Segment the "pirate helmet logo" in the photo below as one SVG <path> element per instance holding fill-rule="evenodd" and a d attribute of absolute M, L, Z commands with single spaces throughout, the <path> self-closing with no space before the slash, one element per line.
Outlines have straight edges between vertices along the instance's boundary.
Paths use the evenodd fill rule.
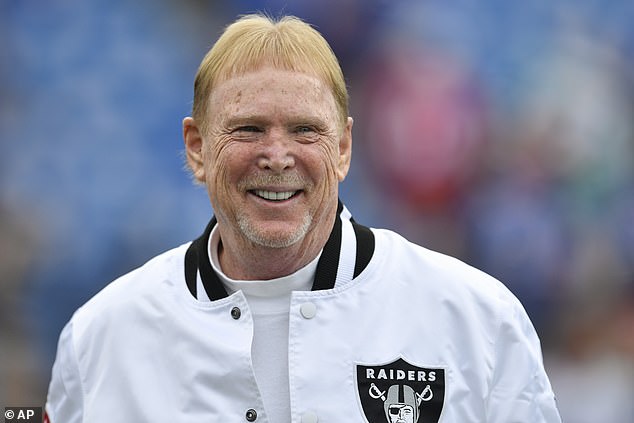
<path fill-rule="evenodd" d="M 439 420 L 444 400 L 445 381 L 444 368 L 424 368 L 411 365 L 401 358 L 393 362 L 383 365 L 372 366 L 356 365 L 357 387 L 362 410 L 368 423 L 386 422 L 391 423 L 435 423 Z"/>

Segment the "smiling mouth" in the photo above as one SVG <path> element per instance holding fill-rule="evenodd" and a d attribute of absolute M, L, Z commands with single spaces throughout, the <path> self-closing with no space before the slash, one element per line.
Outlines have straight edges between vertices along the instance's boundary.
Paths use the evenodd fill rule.
<path fill-rule="evenodd" d="M 284 201 L 290 199 L 302 191 L 285 191 L 279 192 L 264 190 L 251 190 L 249 192 L 260 198 L 270 201 Z"/>

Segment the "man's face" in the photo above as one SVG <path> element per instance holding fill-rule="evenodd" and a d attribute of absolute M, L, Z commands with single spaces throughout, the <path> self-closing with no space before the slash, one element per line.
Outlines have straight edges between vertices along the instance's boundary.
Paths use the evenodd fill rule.
<path fill-rule="evenodd" d="M 325 224 L 336 208 L 339 182 L 347 175 L 350 159 L 352 119 L 348 119 L 345 127 L 341 124 L 333 95 L 321 80 L 307 74 L 280 70 L 267 67 L 221 82 L 211 93 L 208 106 L 208 130 L 202 134 L 201 166 L 192 165 L 195 177 L 206 185 L 219 224 L 232 228 L 253 245 L 280 248 L 287 247 L 305 239 L 308 234 L 330 232 L 330 224 Z"/>
<path fill-rule="evenodd" d="M 390 405 L 388 410 L 389 412 L 390 423 L 414 423 L 414 410 L 412 406 L 403 404 L 394 404 Z"/>

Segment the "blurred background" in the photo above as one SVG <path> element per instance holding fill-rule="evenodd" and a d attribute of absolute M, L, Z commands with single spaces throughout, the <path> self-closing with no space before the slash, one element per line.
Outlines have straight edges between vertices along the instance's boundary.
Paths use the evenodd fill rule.
<path fill-rule="evenodd" d="M 351 92 L 351 114 L 355 118 L 353 166 L 340 194 L 359 222 L 394 229 L 423 246 L 453 255 L 499 278 L 522 300 L 542 339 L 546 364 L 566 423 L 634 423 L 634 9 L 631 0 L 537 0 L 519 3 L 502 0 L 325 0 L 321 1 L 69 0 L 0 0 L 0 317 L 0 406 L 43 405 L 59 332 L 74 310 L 110 281 L 161 252 L 199 236 L 212 212 L 204 190 L 193 185 L 183 169 L 181 119 L 190 113 L 194 76 L 199 62 L 224 27 L 239 14 L 256 11 L 295 14 L 311 22 L 328 39 L 340 59 Z"/>

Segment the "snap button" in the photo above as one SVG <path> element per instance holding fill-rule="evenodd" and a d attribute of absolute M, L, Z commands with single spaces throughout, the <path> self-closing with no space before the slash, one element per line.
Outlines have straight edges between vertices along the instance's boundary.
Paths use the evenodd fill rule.
<path fill-rule="evenodd" d="M 248 409 L 245 416 L 247 421 L 252 422 L 254 422 L 257 418 L 257 412 L 253 409 Z"/>
<path fill-rule="evenodd" d="M 236 320 L 238 320 L 241 316 L 241 312 L 240 308 L 236 307 L 233 307 L 231 310 L 231 317 Z"/>
<path fill-rule="evenodd" d="M 319 420 L 317 414 L 313 413 L 315 412 L 308 411 L 303 414 L 301 418 L 301 423 L 318 423 Z"/>
<path fill-rule="evenodd" d="M 310 302 L 306 303 L 305 303 L 300 306 L 300 312 L 303 317 L 307 319 L 311 319 L 315 316 L 317 312 L 317 308 L 315 304 Z"/>

